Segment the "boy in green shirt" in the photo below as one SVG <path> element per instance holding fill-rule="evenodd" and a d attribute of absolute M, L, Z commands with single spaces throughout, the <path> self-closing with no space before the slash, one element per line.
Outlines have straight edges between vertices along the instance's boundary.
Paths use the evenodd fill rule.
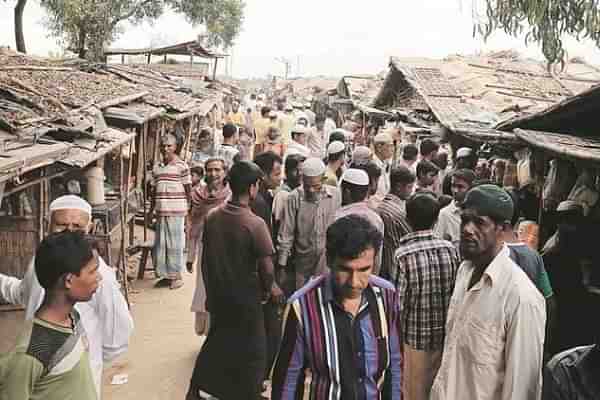
<path fill-rule="evenodd" d="M 33 319 L 25 323 L 25 328 L 18 340 L 15 350 L 8 355 L 1 370 L 0 400 L 94 400 L 98 399 L 90 367 L 87 338 L 78 314 L 74 307 L 75 303 L 89 300 L 98 287 L 101 277 L 98 273 L 98 256 L 92 246 L 81 233 L 65 231 L 48 236 L 38 247 L 35 260 L 35 271 L 41 286 L 45 289 L 46 293 L 43 303 Z"/>

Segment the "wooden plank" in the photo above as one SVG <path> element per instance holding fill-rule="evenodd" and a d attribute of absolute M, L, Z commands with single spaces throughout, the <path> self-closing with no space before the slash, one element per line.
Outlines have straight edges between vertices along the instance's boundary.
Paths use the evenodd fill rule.
<path fill-rule="evenodd" d="M 4 66 L 0 67 L 0 71 L 20 70 L 29 71 L 76 71 L 70 67 L 50 67 L 42 66 L 20 65 L 16 65 L 14 66 Z"/>
<path fill-rule="evenodd" d="M 99 103 L 96 103 L 95 106 L 102 109 L 114 106 L 125 103 L 128 103 L 139 99 L 149 94 L 148 91 L 138 93 L 134 94 L 113 99 Z"/>

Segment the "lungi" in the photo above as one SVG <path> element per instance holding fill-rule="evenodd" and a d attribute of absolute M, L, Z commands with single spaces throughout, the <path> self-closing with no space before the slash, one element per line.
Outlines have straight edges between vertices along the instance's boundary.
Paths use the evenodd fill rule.
<path fill-rule="evenodd" d="M 153 261 L 157 277 L 169 279 L 181 279 L 181 273 L 185 263 L 184 252 L 186 244 L 185 229 L 185 216 L 158 216 L 157 221 L 153 254 Z"/>

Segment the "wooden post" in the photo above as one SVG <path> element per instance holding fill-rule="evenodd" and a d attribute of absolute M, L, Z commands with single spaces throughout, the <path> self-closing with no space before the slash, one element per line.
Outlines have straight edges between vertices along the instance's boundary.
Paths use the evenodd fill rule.
<path fill-rule="evenodd" d="M 139 157 L 141 161 L 143 170 L 142 187 L 142 194 L 143 212 L 144 226 L 143 237 L 145 243 L 147 240 L 147 232 L 148 218 L 146 205 L 147 197 L 147 179 L 146 156 L 146 144 L 148 132 L 148 122 L 145 122 L 141 129 L 141 136 L 140 145 L 141 149 Z"/>
<path fill-rule="evenodd" d="M 151 53 L 148 53 L 147 58 L 147 64 L 150 64 L 151 62 Z"/>
<path fill-rule="evenodd" d="M 123 174 L 124 167 L 122 151 L 124 146 L 120 146 L 120 154 L 119 158 L 120 162 L 120 183 L 119 187 L 120 197 L 120 211 L 121 239 L 121 246 L 118 265 L 119 265 L 119 270 L 121 277 L 121 282 L 123 289 L 123 294 L 129 306 L 127 273 L 126 250 L 126 233 L 125 231 L 127 223 L 127 210 L 129 183 L 129 175 L 125 183 L 123 183 L 124 173 Z M 131 167 L 133 146 L 130 145 L 129 152 L 129 170 Z"/>
<path fill-rule="evenodd" d="M 167 64 L 167 54 L 164 55 L 164 61 L 163 59 L 164 64 Z"/>
<path fill-rule="evenodd" d="M 125 54 L 122 54 L 121 57 L 121 64 L 125 64 Z"/>
<path fill-rule="evenodd" d="M 193 67 L 193 56 L 194 58 L 193 54 L 190 54 L 190 66 Z"/>
<path fill-rule="evenodd" d="M 213 80 L 216 80 L 216 75 L 218 60 L 218 58 L 216 58 L 214 59 L 213 76 Z"/>

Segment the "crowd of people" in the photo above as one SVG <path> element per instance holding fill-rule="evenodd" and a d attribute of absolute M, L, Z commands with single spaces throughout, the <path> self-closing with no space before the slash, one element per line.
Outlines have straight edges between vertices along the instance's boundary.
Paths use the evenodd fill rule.
<path fill-rule="evenodd" d="M 369 140 L 356 142 L 352 131 L 338 128 L 333 111 L 318 116 L 304 102 L 274 99 L 270 107 L 266 99 L 253 94 L 233 103 L 220 130 L 202 129 L 192 155 L 180 154 L 181 138 L 168 134 L 161 139 L 161 155 L 152 172 L 152 213 L 156 220 L 153 258 L 159 286 L 180 289 L 185 271 L 196 275 L 193 306 L 196 333 L 206 338 L 194 365 L 186 400 L 213 398 L 224 400 L 259 399 L 270 393 L 270 399 L 407 399 L 411 400 L 490 399 L 599 399 L 600 346 L 592 344 L 551 356 L 548 344 L 553 328 L 555 301 L 542 257 L 519 236 L 520 213 L 518 195 L 496 183 L 478 164 L 476 151 L 465 147 L 453 152 L 434 138 L 399 137 L 395 130 L 383 129 Z M 98 399 L 102 364 L 126 350 L 133 323 L 113 274 L 84 235 L 92 213 L 88 203 L 74 196 L 65 196 L 51 203 L 51 235 L 43 241 L 24 281 L 0 275 L 1 297 L 27 306 L 28 322 L 16 348 L 1 367 L 0 399 Z"/>

